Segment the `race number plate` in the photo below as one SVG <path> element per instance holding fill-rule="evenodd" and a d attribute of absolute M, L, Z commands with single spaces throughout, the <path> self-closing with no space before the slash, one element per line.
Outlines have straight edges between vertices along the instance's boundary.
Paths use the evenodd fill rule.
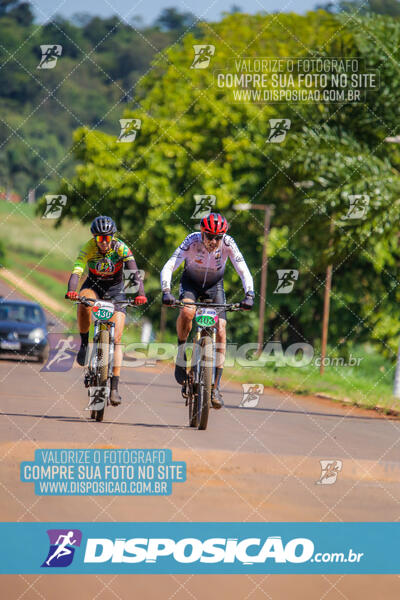
<path fill-rule="evenodd" d="M 107 321 L 111 318 L 114 313 L 114 305 L 109 302 L 99 300 L 92 306 L 92 311 L 93 317 L 97 320 L 103 321 Z"/>
<path fill-rule="evenodd" d="M 215 310 L 210 308 L 199 308 L 196 312 L 195 321 L 199 327 L 210 327 L 215 326 L 218 320 L 218 316 Z"/>

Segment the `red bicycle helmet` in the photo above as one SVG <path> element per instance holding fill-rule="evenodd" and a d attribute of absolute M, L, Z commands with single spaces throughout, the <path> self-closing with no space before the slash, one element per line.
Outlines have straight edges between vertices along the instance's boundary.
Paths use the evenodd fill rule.
<path fill-rule="evenodd" d="M 200 223 L 200 227 L 201 231 L 212 234 L 217 235 L 226 233 L 228 229 L 228 225 L 227 220 L 223 216 L 218 213 L 211 213 L 202 219 Z"/>

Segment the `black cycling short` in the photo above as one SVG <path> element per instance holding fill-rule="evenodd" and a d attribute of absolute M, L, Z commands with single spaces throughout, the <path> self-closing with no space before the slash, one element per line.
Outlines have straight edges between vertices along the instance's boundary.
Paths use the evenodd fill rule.
<path fill-rule="evenodd" d="M 199 287 L 197 283 L 192 280 L 184 273 L 182 276 L 180 283 L 179 296 L 179 300 L 186 298 L 196 301 L 200 299 L 210 299 L 213 303 L 222 304 L 226 304 L 226 299 L 223 284 L 223 279 L 219 279 L 215 284 L 207 288 Z M 215 309 L 219 317 L 226 320 L 226 310 L 221 308 L 222 309 Z"/>
<path fill-rule="evenodd" d="M 105 299 L 103 300 L 111 299 L 115 304 L 115 312 L 121 312 L 126 314 L 126 306 L 121 305 L 117 302 L 125 302 L 127 298 L 125 293 L 123 291 L 123 281 L 116 284 L 112 281 L 102 280 L 98 279 L 100 278 L 92 279 L 89 275 L 83 283 L 80 289 L 90 289 L 94 291 L 99 299 Z"/>

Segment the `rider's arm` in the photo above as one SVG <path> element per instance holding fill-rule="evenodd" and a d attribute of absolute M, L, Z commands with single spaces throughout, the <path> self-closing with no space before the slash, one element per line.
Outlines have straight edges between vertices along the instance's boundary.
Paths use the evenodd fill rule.
<path fill-rule="evenodd" d="M 187 251 L 190 245 L 187 237 L 182 244 L 176 249 L 169 260 L 165 264 L 161 272 L 160 278 L 161 282 L 161 287 L 163 292 L 170 291 L 171 285 L 172 274 L 181 264 L 185 260 Z"/>
<path fill-rule="evenodd" d="M 133 280 L 138 288 L 137 295 L 140 296 L 145 296 L 144 289 L 143 280 L 142 278 L 131 249 L 123 242 L 117 238 L 116 250 L 121 257 L 124 265 L 124 272 L 127 273 L 128 272 L 133 273 Z"/>
<path fill-rule="evenodd" d="M 73 266 L 72 272 L 70 278 L 68 282 L 68 291 L 76 291 L 79 281 L 81 276 L 84 271 L 87 261 L 93 251 L 93 244 L 95 244 L 94 240 L 89 240 L 82 248 L 79 253 L 77 258 Z"/>
<path fill-rule="evenodd" d="M 124 264 L 124 268 L 125 272 L 133 272 L 133 279 L 136 286 L 138 286 L 138 290 L 137 295 L 140 296 L 145 296 L 144 286 L 142 278 L 137 266 L 135 259 L 131 255 L 128 260 Z"/>
<path fill-rule="evenodd" d="M 240 277 L 243 285 L 244 290 L 246 294 L 250 292 L 254 294 L 254 288 L 253 279 L 251 274 L 243 257 L 234 240 L 229 236 L 225 236 L 228 238 L 225 243 L 227 243 L 228 249 L 228 253 L 231 261 L 236 271 Z"/>
<path fill-rule="evenodd" d="M 71 291 L 76 291 L 79 281 L 79 275 L 75 274 L 71 274 L 71 275 L 68 282 L 68 292 Z"/>
<path fill-rule="evenodd" d="M 137 295 L 140 296 L 145 296 L 144 286 L 142 278 L 136 262 L 132 252 L 130 248 L 123 242 L 117 238 L 116 250 L 118 255 L 122 257 L 124 272 L 129 272 L 133 273 L 133 279 L 135 284 L 138 288 Z"/>

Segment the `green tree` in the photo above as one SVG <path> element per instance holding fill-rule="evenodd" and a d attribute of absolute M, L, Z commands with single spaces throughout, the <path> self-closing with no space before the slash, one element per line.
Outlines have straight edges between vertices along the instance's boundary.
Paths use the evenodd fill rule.
<path fill-rule="evenodd" d="M 217 207 L 231 222 L 231 231 L 245 254 L 259 290 L 263 223 L 257 211 L 234 212 L 237 201 L 274 205 L 267 312 L 270 321 L 267 337 L 315 342 L 320 338 L 324 277 L 327 264 L 333 264 L 334 273 L 332 297 L 331 342 L 347 347 L 351 340 L 373 340 L 390 355 L 400 332 L 396 311 L 397 291 L 394 272 L 399 256 L 397 241 L 399 171 L 399 152 L 382 141 L 396 130 L 400 91 L 398 69 L 400 24 L 388 17 L 358 17 L 362 26 L 357 31 L 346 18 L 319 11 L 302 16 L 227 15 L 211 28 L 203 23 L 201 40 L 218 47 L 210 69 L 190 69 L 196 38 L 190 35 L 166 51 L 167 61 L 155 59 L 153 69 L 142 79 L 134 105 L 123 116 L 140 119 L 143 124 L 134 144 L 119 144 L 116 137 L 81 128 L 75 132 L 75 158 L 80 163 L 73 178 L 62 183 L 60 191 L 70 197 L 68 212 L 87 222 L 100 211 L 116 218 L 126 239 L 135 247 L 142 268 L 150 273 L 150 290 L 159 291 L 157 273 L 172 251 L 193 228 L 193 194 L 217 194 Z M 232 65 L 232 56 L 242 57 L 245 48 L 247 56 L 290 57 L 328 56 L 363 57 L 368 68 L 380 70 L 380 88 L 360 104 L 244 104 L 231 102 L 229 90 L 216 87 L 213 74 Z M 300 275 L 293 294 L 274 294 L 277 268 L 298 268 Z M 254 311 L 247 320 L 238 315 L 232 319 L 234 340 L 247 341 L 256 329 L 257 317 Z M 270 118 L 289 118 L 292 124 L 284 144 L 267 143 L 270 131 Z M 346 218 L 352 196 L 369 197 L 368 218 L 355 221 Z M 241 284 L 232 268 L 227 271 L 226 284 L 229 299 L 241 299 Z M 148 310 L 156 319 L 160 306 L 155 303 Z M 310 189 L 300 184 L 304 181 L 312 182 Z"/>
<path fill-rule="evenodd" d="M 183 32 L 187 29 L 191 28 L 195 23 L 197 19 L 193 13 L 189 12 L 182 12 L 177 9 L 173 7 L 163 9 L 159 17 L 155 20 L 155 25 L 158 26 L 167 31 Z"/>
<path fill-rule="evenodd" d="M 19 0 L 0 0 L 0 17 L 8 16 L 16 20 L 20 24 L 24 26 L 28 26 L 32 24 L 34 19 L 34 16 L 29 2 L 22 2 Z"/>
<path fill-rule="evenodd" d="M 137 80 L 148 70 L 150 62 L 156 52 L 161 50 L 172 41 L 172 34 L 155 28 L 140 28 L 121 23 L 118 17 L 103 19 L 84 16 L 77 17 L 70 21 L 58 16 L 40 28 L 33 25 L 31 18 L 21 18 L 28 4 L 14 0 L 0 0 L 0 107 L 1 111 L 0 128 L 0 174 L 2 187 L 10 187 L 23 197 L 27 196 L 29 188 L 35 188 L 38 194 L 51 192 L 60 178 L 70 176 L 74 159 L 71 152 L 72 131 L 78 127 L 85 126 L 111 133 L 118 128 L 124 105 L 132 98 Z M 55 69 L 37 70 L 41 54 L 41 44 L 62 44 L 62 54 Z"/>
<path fill-rule="evenodd" d="M 359 15 L 364 15 L 368 13 L 373 13 L 398 17 L 400 14 L 400 4 L 399 0 L 369 0 L 365 1 L 359 0 L 342 0 L 338 2 L 328 2 L 324 4 L 318 4 L 315 8 L 337 13 L 344 12 L 348 13 L 350 12 Z"/>

